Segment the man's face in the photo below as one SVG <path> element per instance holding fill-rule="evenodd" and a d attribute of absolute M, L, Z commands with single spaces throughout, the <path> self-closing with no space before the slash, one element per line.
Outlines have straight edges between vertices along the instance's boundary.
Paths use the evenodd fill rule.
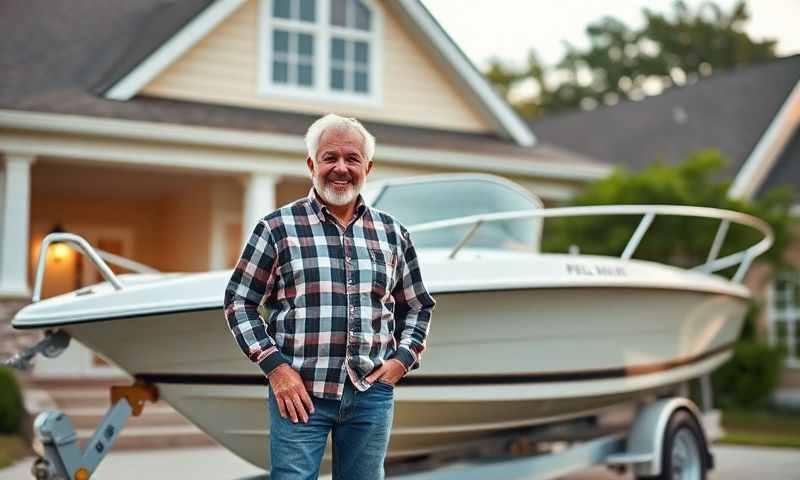
<path fill-rule="evenodd" d="M 354 201 L 360 192 L 366 178 L 372 167 L 372 161 L 368 161 L 364 153 L 363 143 L 364 139 L 356 129 L 326 129 L 320 138 L 315 159 L 307 158 L 307 165 L 311 173 L 313 184 L 317 192 L 327 204 L 338 206 L 344 206 Z"/>

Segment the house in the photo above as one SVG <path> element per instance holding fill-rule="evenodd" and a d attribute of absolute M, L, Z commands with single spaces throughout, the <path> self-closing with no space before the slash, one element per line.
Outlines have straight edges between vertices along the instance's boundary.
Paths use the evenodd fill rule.
<path fill-rule="evenodd" d="M 32 275 L 43 237 L 56 230 L 78 233 L 100 249 L 134 259 L 162 271 L 198 271 L 232 268 L 244 239 L 260 216 L 309 192 L 303 135 L 314 118 L 331 111 L 359 118 L 378 140 L 372 179 L 457 171 L 487 172 L 512 178 L 550 204 L 567 199 L 586 182 L 608 175 L 609 165 L 538 141 L 526 124 L 503 102 L 418 0 L 73 0 L 66 2 L 33 0 L 5 5 L 0 21 L 3 74 L 0 78 L 0 276 L 1 354 L 14 350 L 33 339 L 9 333 L 8 319 L 31 298 Z M 78 344 L 56 360 L 39 359 L 31 376 L 47 389 L 72 379 L 120 378 L 121 372 Z M 44 298 L 99 281 L 98 272 L 82 257 L 64 247 L 48 249 Z"/>
<path fill-rule="evenodd" d="M 573 112 L 543 118 L 530 124 L 539 139 L 634 171 L 643 168 L 657 158 L 674 163 L 681 161 L 698 149 L 717 148 L 731 160 L 722 173 L 732 181 L 729 194 L 738 198 L 755 198 L 772 187 L 786 185 L 794 189 L 795 211 L 800 217 L 800 54 L 718 73 L 687 86 L 670 88 L 663 93 L 640 101 L 626 101 L 591 111 Z M 755 297 L 767 305 L 758 323 L 769 342 L 787 347 L 786 368 L 778 397 L 800 405 L 800 256 L 800 230 L 795 243 L 785 255 L 793 269 L 772 275 L 763 269 L 753 268 L 746 281 L 754 290 Z"/>

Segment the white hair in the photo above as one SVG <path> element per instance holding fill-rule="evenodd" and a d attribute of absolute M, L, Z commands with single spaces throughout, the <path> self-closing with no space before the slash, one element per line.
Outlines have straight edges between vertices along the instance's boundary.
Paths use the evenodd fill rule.
<path fill-rule="evenodd" d="M 375 149 L 375 137 L 367 131 L 359 121 L 354 118 L 348 118 L 337 115 L 331 113 L 324 116 L 315 121 L 308 129 L 305 138 L 309 158 L 315 161 L 320 138 L 325 131 L 329 129 L 350 129 L 355 130 L 360 133 L 363 138 L 363 153 L 367 158 L 368 162 L 372 160 Z"/>

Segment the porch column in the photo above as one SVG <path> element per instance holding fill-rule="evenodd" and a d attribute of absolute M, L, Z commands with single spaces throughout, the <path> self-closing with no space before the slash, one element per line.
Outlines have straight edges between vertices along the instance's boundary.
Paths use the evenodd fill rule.
<path fill-rule="evenodd" d="M 244 203 L 242 225 L 243 230 L 242 239 L 243 244 L 247 241 L 253 230 L 257 222 L 264 216 L 272 211 L 276 209 L 276 186 L 281 177 L 260 173 L 254 173 L 245 179 Z"/>
<path fill-rule="evenodd" d="M 31 293 L 28 283 L 29 237 L 30 191 L 30 168 L 36 157 L 28 155 L 12 155 L 6 154 L 4 162 L 5 168 L 0 179 L 0 198 L 2 198 L 2 216 L 0 220 L 0 297 L 29 297 Z"/>

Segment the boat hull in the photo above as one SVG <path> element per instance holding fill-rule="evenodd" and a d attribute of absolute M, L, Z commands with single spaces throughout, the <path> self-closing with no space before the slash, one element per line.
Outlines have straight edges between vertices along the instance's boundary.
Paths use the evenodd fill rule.
<path fill-rule="evenodd" d="M 584 287 L 580 288 L 544 288 L 436 294 L 437 306 L 421 368 L 408 375 L 395 388 L 396 405 L 388 456 L 393 458 L 419 454 L 501 431 L 584 416 L 617 405 L 642 401 L 682 381 L 708 373 L 726 360 L 739 333 L 747 299 L 719 293 L 673 289 Z M 219 308 L 70 324 L 63 327 L 69 334 L 130 374 L 157 385 L 163 399 L 225 447 L 252 464 L 267 469 L 269 440 L 266 378 L 240 353 Z"/>

